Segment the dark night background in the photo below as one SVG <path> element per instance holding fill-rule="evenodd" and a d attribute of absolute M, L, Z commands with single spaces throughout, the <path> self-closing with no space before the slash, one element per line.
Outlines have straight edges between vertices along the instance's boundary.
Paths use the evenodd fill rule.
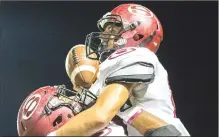
<path fill-rule="evenodd" d="M 124 2 L 117 2 L 112 2 L 1 2 L 0 7 L 0 62 L 0 89 L 0 108 L 0 135 L 17 135 L 16 124 L 16 119 L 18 110 L 22 102 L 27 96 L 30 93 L 39 87 L 47 85 L 65 84 L 71 89 L 71 85 L 65 71 L 64 63 L 66 55 L 70 48 L 76 44 L 83 44 L 87 33 L 94 31 L 98 31 L 96 25 L 97 20 L 104 14 L 116 6 Z M 217 135 L 218 110 L 217 105 L 218 92 L 217 87 L 217 74 L 218 20 L 218 1 L 212 2 L 154 2 L 144 1 L 135 3 L 144 5 L 153 11 L 159 17 L 164 29 L 164 40 L 157 54 L 161 62 L 169 73 L 170 84 L 172 88 L 177 108 L 177 114 L 192 135 Z"/>

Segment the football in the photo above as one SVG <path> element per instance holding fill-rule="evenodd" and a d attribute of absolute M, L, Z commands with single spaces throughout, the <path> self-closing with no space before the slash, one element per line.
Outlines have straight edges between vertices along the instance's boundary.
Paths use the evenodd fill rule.
<path fill-rule="evenodd" d="M 75 46 L 71 48 L 67 55 L 65 63 L 65 66 L 67 74 L 71 81 L 74 87 L 74 89 L 78 89 L 76 88 L 81 87 L 88 89 L 96 80 L 97 78 L 98 69 L 99 65 L 99 61 L 97 60 L 93 60 L 86 57 L 86 46 L 82 44 L 78 44 L 80 45 L 75 45 Z M 95 57 L 96 55 L 94 54 L 90 57 Z"/>

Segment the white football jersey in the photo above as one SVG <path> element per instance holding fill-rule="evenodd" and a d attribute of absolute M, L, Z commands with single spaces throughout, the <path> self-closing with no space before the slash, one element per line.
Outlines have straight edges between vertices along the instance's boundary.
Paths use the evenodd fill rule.
<path fill-rule="evenodd" d="M 143 107 L 147 111 L 157 116 L 165 121 L 170 124 L 172 124 L 181 132 L 183 136 L 189 136 L 188 132 L 181 122 L 175 115 L 175 107 L 172 95 L 172 92 L 169 86 L 168 80 L 168 76 L 167 72 L 159 61 L 156 55 L 147 48 L 138 48 L 130 47 L 128 48 L 119 49 L 107 58 L 104 62 L 100 64 L 99 69 L 99 73 L 98 78 L 95 83 L 91 86 L 90 91 L 98 96 L 106 85 L 106 79 L 111 76 L 115 76 L 122 77 L 130 75 L 141 75 L 154 73 L 154 77 L 152 82 L 150 83 L 138 82 L 141 84 L 132 90 L 132 94 L 130 100 L 133 106 L 139 106 Z M 129 125 L 127 125 L 129 135 L 136 136 L 141 134 L 136 130 Z M 153 65 L 153 69 L 138 65 L 139 62 L 147 63 Z"/>

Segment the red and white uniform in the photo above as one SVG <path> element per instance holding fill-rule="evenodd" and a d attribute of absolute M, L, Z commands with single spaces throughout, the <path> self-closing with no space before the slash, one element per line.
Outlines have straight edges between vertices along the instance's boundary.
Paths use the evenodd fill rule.
<path fill-rule="evenodd" d="M 105 82 L 106 78 L 112 76 L 112 75 L 117 76 L 134 75 L 151 73 L 153 71 L 154 75 L 154 79 L 151 83 L 147 83 L 139 82 L 141 84 L 134 89 L 130 98 L 131 104 L 132 102 L 133 107 L 138 106 L 142 107 L 145 110 L 157 116 L 165 121 L 170 124 L 173 124 L 182 134 L 182 136 L 189 136 L 188 132 L 180 120 L 180 119 L 176 118 L 175 111 L 175 107 L 173 99 L 171 90 L 168 83 L 168 76 L 167 72 L 160 62 L 155 54 L 146 48 L 140 48 L 131 47 L 127 48 L 119 49 L 110 56 L 100 65 L 99 70 L 99 75 L 97 80 L 92 86 L 89 90 L 98 96 L 106 85 Z M 154 68 L 152 71 L 151 68 L 144 67 L 137 65 L 132 65 L 138 62 L 143 62 L 153 64 Z M 141 134 L 136 130 L 129 125 L 127 125 L 129 135 L 136 136 Z M 119 116 L 123 118 L 127 122 L 134 114 L 134 112 L 127 112 L 131 114 L 126 114 L 120 113 Z"/>

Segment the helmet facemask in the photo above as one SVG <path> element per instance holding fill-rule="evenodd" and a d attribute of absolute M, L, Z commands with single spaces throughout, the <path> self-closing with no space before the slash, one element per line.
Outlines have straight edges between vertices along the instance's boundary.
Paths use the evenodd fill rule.
<path fill-rule="evenodd" d="M 58 86 L 57 87 L 56 92 L 52 95 L 47 103 L 44 108 L 42 115 L 47 114 L 45 115 L 50 115 L 52 112 L 61 107 L 67 107 L 73 111 L 71 112 L 75 115 L 88 108 L 94 104 L 97 98 L 95 95 L 86 89 L 82 89 L 79 91 L 74 91 L 67 89 L 66 89 L 64 85 L 60 85 Z"/>
<path fill-rule="evenodd" d="M 127 42 L 127 40 L 122 37 L 122 34 L 126 33 L 125 32 L 134 30 L 141 22 L 139 21 L 135 21 L 128 25 L 124 26 L 124 23 L 121 16 L 116 14 L 107 13 L 106 15 L 105 15 L 98 21 L 97 26 L 99 28 L 100 32 L 93 32 L 87 35 L 85 43 L 86 47 L 86 54 L 88 58 L 93 59 L 99 59 L 100 63 L 102 62 L 116 50 L 125 46 Z M 89 56 L 93 54 L 97 54 L 97 58 L 93 58 Z M 105 31 L 109 29 L 107 28 L 110 27 L 111 29 L 111 31 Z"/>
<path fill-rule="evenodd" d="M 113 53 L 116 49 L 121 48 L 119 44 L 121 44 L 121 38 L 122 39 L 121 35 L 124 29 L 122 19 L 120 15 L 106 15 L 98 21 L 97 25 L 100 31 L 101 32 L 93 32 L 87 35 L 85 43 L 86 47 L 86 53 L 88 58 L 93 59 L 100 60 L 100 62 L 104 61 L 109 55 Z M 89 56 L 93 54 L 97 54 L 97 58 L 92 58 Z M 119 41 L 120 43 L 116 43 Z"/>

